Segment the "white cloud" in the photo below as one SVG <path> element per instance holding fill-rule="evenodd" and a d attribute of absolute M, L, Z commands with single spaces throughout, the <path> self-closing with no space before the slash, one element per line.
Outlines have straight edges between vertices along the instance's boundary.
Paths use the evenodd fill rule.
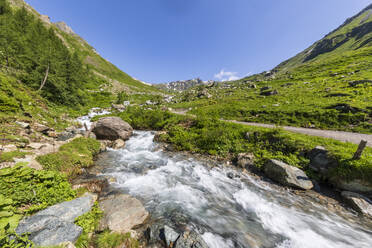
<path fill-rule="evenodd" d="M 225 71 L 223 68 L 220 72 L 214 75 L 215 78 L 221 81 L 231 81 L 239 79 L 238 75 L 237 74 L 239 73 L 235 72 L 233 72 Z"/>

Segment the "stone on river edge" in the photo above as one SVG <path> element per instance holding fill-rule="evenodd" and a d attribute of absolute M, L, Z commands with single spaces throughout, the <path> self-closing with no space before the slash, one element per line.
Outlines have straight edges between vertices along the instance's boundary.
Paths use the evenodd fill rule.
<path fill-rule="evenodd" d="M 345 200 L 354 210 L 367 216 L 371 218 L 372 218 L 372 201 L 362 195 L 361 195 L 357 193 L 347 191 L 343 191 L 341 194 L 342 196 Z"/>
<path fill-rule="evenodd" d="M 25 218 L 21 221 L 16 229 L 16 234 L 30 233 L 29 239 L 39 246 L 51 246 L 58 245 L 65 242 L 74 242 L 78 239 L 82 232 L 82 228 L 74 224 L 76 218 L 90 211 L 96 198 L 91 194 L 87 194 L 87 195 L 73 200 L 54 205 L 31 216 Z"/>
<path fill-rule="evenodd" d="M 155 224 L 145 230 L 145 236 L 150 247 L 156 247 L 155 244 L 163 244 L 164 247 L 183 248 L 208 248 L 208 246 L 200 235 L 194 231 L 190 231 L 178 232 L 166 225 L 161 225 Z"/>
<path fill-rule="evenodd" d="M 112 231 L 124 234 L 130 231 L 134 227 L 144 223 L 150 214 L 145 210 L 145 209 L 140 201 L 128 195 L 122 194 L 109 194 L 109 195 L 100 199 L 100 208 L 104 211 L 104 215 L 100 223 L 100 230 L 109 229 Z"/>
<path fill-rule="evenodd" d="M 301 189 L 308 190 L 313 188 L 313 183 L 301 169 L 289 165 L 277 160 L 271 159 L 264 165 L 263 169 L 266 176 L 275 181 L 286 186 L 288 186 Z"/>
<path fill-rule="evenodd" d="M 133 129 L 129 124 L 118 117 L 105 117 L 98 120 L 93 129 L 92 132 L 96 135 L 97 139 L 102 140 L 109 140 L 113 141 L 119 139 L 126 140 L 130 139 L 129 138 L 133 133 Z"/>

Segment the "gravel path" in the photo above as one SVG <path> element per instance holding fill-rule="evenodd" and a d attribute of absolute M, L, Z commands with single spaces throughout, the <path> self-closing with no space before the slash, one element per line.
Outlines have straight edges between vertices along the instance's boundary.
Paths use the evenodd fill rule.
<path fill-rule="evenodd" d="M 232 120 L 224 120 L 226 121 L 240 124 L 244 125 L 261 127 L 270 128 L 283 128 L 284 130 L 313 136 L 328 138 L 344 142 L 350 142 L 355 144 L 359 144 L 361 140 L 367 140 L 367 146 L 372 147 L 372 135 L 356 133 L 340 131 L 324 130 L 297 127 L 287 126 L 278 126 L 271 124 L 256 123 L 248 122 L 244 122 Z M 188 110 L 183 110 L 179 111 L 173 110 L 172 112 L 176 114 L 186 115 Z M 195 115 L 190 115 L 193 116 Z"/>
<path fill-rule="evenodd" d="M 284 129 L 285 130 L 298 133 L 321 137 L 335 139 L 333 140 L 338 140 L 344 142 L 350 142 L 355 144 L 359 144 L 361 140 L 366 140 L 367 142 L 367 146 L 372 147 L 372 135 L 356 133 L 340 131 L 324 130 L 297 127 L 287 126 L 278 126 L 270 124 L 255 123 L 235 121 L 232 120 L 228 122 L 231 122 L 238 123 L 243 125 L 263 127 L 270 128 L 275 128 L 279 127 Z"/>

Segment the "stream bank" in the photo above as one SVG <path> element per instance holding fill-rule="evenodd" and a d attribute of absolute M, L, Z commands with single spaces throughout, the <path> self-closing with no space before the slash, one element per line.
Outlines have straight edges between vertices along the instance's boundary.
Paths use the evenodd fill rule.
<path fill-rule="evenodd" d="M 119 192 L 133 196 L 141 201 L 150 215 L 149 223 L 169 227 L 179 233 L 192 230 L 199 234 L 210 247 L 368 247 L 372 240 L 371 223 L 368 219 L 346 210 L 335 201 L 313 191 L 305 192 L 289 190 L 261 179 L 248 173 L 242 173 L 234 168 L 214 163 L 210 167 L 208 161 L 203 161 L 187 155 L 163 151 L 160 145 L 154 142 L 154 132 L 138 132 L 127 142 L 124 149 L 110 150 L 99 155 L 95 168 L 91 170 L 100 175 L 111 178 L 110 186 Z"/>

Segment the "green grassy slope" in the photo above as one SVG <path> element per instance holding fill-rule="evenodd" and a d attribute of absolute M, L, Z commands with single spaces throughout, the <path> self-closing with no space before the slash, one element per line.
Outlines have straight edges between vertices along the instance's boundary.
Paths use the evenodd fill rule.
<path fill-rule="evenodd" d="M 99 55 L 92 46 L 91 46 L 82 38 L 76 34 L 66 32 L 60 29 L 53 23 L 46 21 L 46 16 L 42 16 L 29 5 L 22 0 L 7 0 L 14 9 L 21 8 L 26 8 L 31 13 L 43 21 L 44 25 L 49 28 L 52 28 L 57 34 L 57 35 L 70 50 L 72 52 L 77 52 L 84 63 L 90 67 L 95 75 L 104 80 L 106 85 L 105 89 L 112 91 L 116 93 L 120 91 L 152 93 L 157 93 L 160 91 L 153 87 L 143 83 L 133 78 Z"/>
<path fill-rule="evenodd" d="M 372 5 L 359 14 L 349 20 L 339 28 L 303 52 L 279 65 L 270 72 L 255 75 L 233 82 L 225 82 L 216 87 L 193 89 L 182 94 L 176 98 L 177 102 L 169 105 L 174 108 L 192 108 L 191 113 L 196 114 L 205 114 L 227 119 L 233 119 L 245 121 L 270 123 L 327 129 L 348 130 L 368 133 L 372 133 L 372 80 L 372 63 Z M 262 87 L 271 87 L 267 91 L 277 90 L 278 95 L 264 96 Z M 210 98 L 198 97 L 202 91 L 207 91 L 213 96 Z"/>
<path fill-rule="evenodd" d="M 118 93 L 129 95 L 140 96 L 145 99 L 150 99 L 162 93 L 160 90 L 134 79 L 103 58 L 81 37 L 67 29 L 59 28 L 56 24 L 50 23 L 48 16 L 42 16 L 22 0 L 0 0 L 0 116 L 2 121 L 31 118 L 27 121 L 46 121 L 49 125 L 61 127 L 65 125 L 61 117 L 65 113 L 73 117 L 82 113 L 93 107 L 107 107 L 119 98 Z M 45 85 L 39 89 L 45 77 Z"/>

